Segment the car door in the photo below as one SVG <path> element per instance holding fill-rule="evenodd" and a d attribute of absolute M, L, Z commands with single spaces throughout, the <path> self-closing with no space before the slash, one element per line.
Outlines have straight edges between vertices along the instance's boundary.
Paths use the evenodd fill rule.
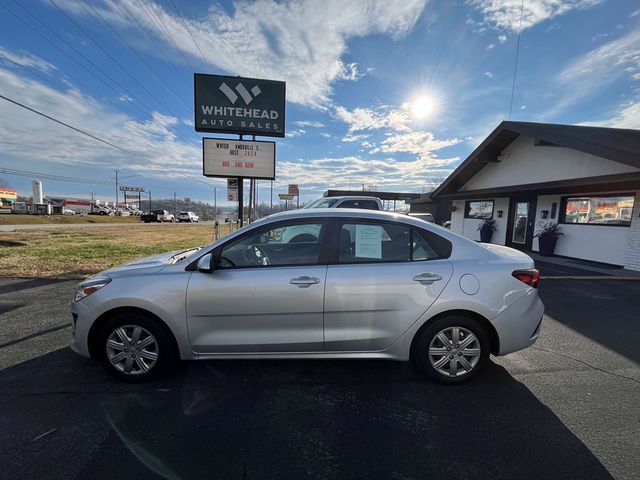
<path fill-rule="evenodd" d="M 189 335 L 194 351 L 202 353 L 239 353 L 268 352 L 289 353 L 323 351 L 323 306 L 328 250 L 325 240 L 327 229 L 324 219 L 313 219 L 273 223 L 253 229 L 214 250 L 214 269 L 211 273 L 193 272 L 187 290 L 186 306 Z"/>
<path fill-rule="evenodd" d="M 325 351 L 377 351 L 386 349 L 426 312 L 443 290 L 452 275 L 452 266 L 446 258 L 451 254 L 451 243 L 431 232 L 397 222 L 357 219 L 343 219 L 338 222 L 331 259 L 327 272 L 325 295 Z"/>

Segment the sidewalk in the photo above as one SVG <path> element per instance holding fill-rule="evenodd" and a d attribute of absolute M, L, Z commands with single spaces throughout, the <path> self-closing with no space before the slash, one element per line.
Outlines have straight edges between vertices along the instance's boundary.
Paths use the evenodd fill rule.
<path fill-rule="evenodd" d="M 626 269 L 617 266 L 593 262 L 577 259 L 552 256 L 553 257 L 546 257 L 534 252 L 526 252 L 532 257 L 535 262 L 536 266 L 540 272 L 541 276 L 548 277 L 610 277 L 618 279 L 640 280 L 640 272 Z"/>

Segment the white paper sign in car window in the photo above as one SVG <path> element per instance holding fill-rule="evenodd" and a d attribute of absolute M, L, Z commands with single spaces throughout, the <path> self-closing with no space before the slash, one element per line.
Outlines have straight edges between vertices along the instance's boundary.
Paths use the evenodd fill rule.
<path fill-rule="evenodd" d="M 355 254 L 356 257 L 382 259 L 382 227 L 378 225 L 368 225 L 358 224 L 356 227 Z"/>

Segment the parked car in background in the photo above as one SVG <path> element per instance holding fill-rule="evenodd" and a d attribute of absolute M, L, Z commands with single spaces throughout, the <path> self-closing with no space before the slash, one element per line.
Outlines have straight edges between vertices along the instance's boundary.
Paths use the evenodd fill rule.
<path fill-rule="evenodd" d="M 156 222 L 160 223 L 167 222 L 174 222 L 175 220 L 174 215 L 165 210 L 153 210 L 151 213 L 145 214 L 141 216 L 141 221 L 147 223 Z"/>
<path fill-rule="evenodd" d="M 425 213 L 411 212 L 407 214 L 412 217 L 416 218 L 432 223 L 434 223 L 434 219 L 432 214 L 430 213 Z"/>
<path fill-rule="evenodd" d="M 73 210 L 68 208 L 63 208 L 62 210 L 62 214 L 65 215 L 74 215 L 77 213 Z"/>
<path fill-rule="evenodd" d="M 188 211 L 184 212 L 180 212 L 178 215 L 178 221 L 181 222 L 187 222 L 194 223 L 192 222 L 198 223 L 200 219 L 198 215 L 197 216 L 194 212 Z"/>
<path fill-rule="evenodd" d="M 352 208 L 374 210 L 383 210 L 383 206 L 381 201 L 379 198 L 370 196 L 346 196 L 342 197 L 324 197 L 304 206 L 303 209 L 326 208 Z"/>
<path fill-rule="evenodd" d="M 127 209 L 119 209 L 116 211 L 116 215 L 123 216 L 129 216 L 131 215 L 131 211 Z"/>
<path fill-rule="evenodd" d="M 115 211 L 112 209 L 108 207 L 104 206 L 98 206 L 94 205 L 92 208 L 91 214 L 100 215 L 114 215 Z"/>
<path fill-rule="evenodd" d="M 178 359 L 371 358 L 410 361 L 421 373 L 441 383 L 458 383 L 475 377 L 487 363 L 490 354 L 503 355 L 531 346 L 538 338 L 545 309 L 537 293 L 538 273 L 530 256 L 505 246 L 480 244 L 452 232 L 405 215 L 363 210 L 329 208 L 300 210 L 272 215 L 238 230 L 205 247 L 160 254 L 103 271 L 78 284 L 72 307 L 72 350 L 101 361 L 110 373 L 125 381 L 139 382 L 159 376 Z M 283 233 L 294 227 L 318 233 L 313 237 L 297 238 Z"/>

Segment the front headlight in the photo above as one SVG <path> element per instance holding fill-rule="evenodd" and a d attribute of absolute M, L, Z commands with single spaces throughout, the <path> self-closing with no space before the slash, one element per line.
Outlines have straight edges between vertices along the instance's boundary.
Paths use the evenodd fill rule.
<path fill-rule="evenodd" d="M 74 300 L 77 302 L 90 295 L 101 288 L 105 286 L 111 282 L 111 278 L 105 277 L 100 278 L 95 278 L 84 281 L 79 284 L 76 288 Z"/>

